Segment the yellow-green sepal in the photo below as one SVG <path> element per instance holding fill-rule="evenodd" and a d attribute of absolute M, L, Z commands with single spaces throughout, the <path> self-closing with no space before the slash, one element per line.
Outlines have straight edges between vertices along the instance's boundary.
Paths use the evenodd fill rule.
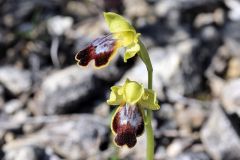
<path fill-rule="evenodd" d="M 104 12 L 104 14 L 105 20 L 108 26 L 111 33 L 113 33 L 114 38 L 118 39 L 122 45 L 122 46 L 126 47 L 131 44 L 134 43 L 136 35 L 136 32 L 132 25 L 123 17 L 115 13 L 109 12 Z"/>
<path fill-rule="evenodd" d="M 124 85 L 123 86 L 123 90 L 124 98 L 125 102 L 132 105 L 137 103 L 141 98 L 144 93 L 144 89 L 143 85 L 138 83 L 135 81 L 131 81 L 127 79 Z"/>
<path fill-rule="evenodd" d="M 123 90 L 122 86 L 113 86 L 112 88 L 111 86 L 111 91 L 109 99 L 107 101 L 108 104 L 111 105 L 119 105 L 124 101 L 123 94 Z"/>
<path fill-rule="evenodd" d="M 156 93 L 157 92 L 153 92 L 155 91 L 149 89 L 145 89 L 144 92 L 143 96 L 141 98 L 138 103 L 140 106 L 146 109 L 155 110 L 159 110 L 160 108 L 159 103 L 158 105 Z"/>
<path fill-rule="evenodd" d="M 104 12 L 104 16 L 105 20 L 108 25 L 109 29 L 111 33 L 115 33 L 129 31 L 136 32 L 132 25 L 123 17 L 115 13 L 111 12 Z"/>

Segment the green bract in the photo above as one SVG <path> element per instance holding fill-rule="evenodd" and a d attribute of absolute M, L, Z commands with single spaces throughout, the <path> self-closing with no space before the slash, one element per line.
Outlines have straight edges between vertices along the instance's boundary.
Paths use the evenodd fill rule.
<path fill-rule="evenodd" d="M 152 90 L 148 89 L 144 89 L 143 85 L 138 83 L 135 81 L 131 81 L 127 79 L 124 84 L 123 86 L 115 86 L 111 87 L 111 91 L 109 100 L 107 100 L 107 103 L 110 105 L 120 105 L 126 103 L 132 105 L 137 104 L 141 107 L 146 108 L 144 109 L 158 110 L 160 107 L 157 102 L 156 93 Z"/>
<path fill-rule="evenodd" d="M 110 32 L 113 33 L 113 36 L 120 41 L 121 45 L 126 48 L 126 51 L 124 55 L 124 62 L 127 62 L 128 59 L 133 57 L 140 49 L 140 47 L 138 43 L 138 39 L 140 35 L 140 34 L 136 32 L 136 31 L 130 23 L 123 17 L 115 13 L 109 12 L 105 13 L 104 14 L 104 15 L 106 22 L 108 25 Z"/>

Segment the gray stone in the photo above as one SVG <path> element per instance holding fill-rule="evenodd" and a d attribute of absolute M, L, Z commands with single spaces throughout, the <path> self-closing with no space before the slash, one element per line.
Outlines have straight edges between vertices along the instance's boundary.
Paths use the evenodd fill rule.
<path fill-rule="evenodd" d="M 4 94 L 4 89 L 2 85 L 0 85 L 0 96 L 1 98 Z"/>
<path fill-rule="evenodd" d="M 71 17 L 55 16 L 53 17 L 49 19 L 48 19 L 47 23 L 47 27 L 48 31 L 51 35 L 60 36 L 64 34 L 64 32 L 65 32 L 69 29 L 70 29 L 73 23 L 73 18 Z"/>
<path fill-rule="evenodd" d="M 7 102 L 3 108 L 5 113 L 10 114 L 14 114 L 14 113 L 22 108 L 24 104 L 18 99 L 14 99 L 12 100 Z"/>
<path fill-rule="evenodd" d="M 154 23 L 154 25 L 146 25 L 140 29 L 139 28 L 139 32 L 145 34 L 146 36 L 146 38 L 148 38 L 154 42 L 158 45 L 163 46 L 171 44 L 175 44 L 179 42 L 184 41 L 190 37 L 190 36 L 186 28 L 180 26 L 179 22 L 178 22 L 180 18 L 177 16 L 179 15 L 176 10 L 176 13 L 172 13 L 171 11 L 171 17 L 169 14 L 167 21 L 167 23 L 165 24 L 158 22 Z"/>
<path fill-rule="evenodd" d="M 161 146 L 158 146 L 158 147 L 154 156 L 154 158 L 158 160 L 159 158 L 159 160 L 162 159 L 166 159 L 166 151 L 165 147 Z"/>
<path fill-rule="evenodd" d="M 214 22 L 213 14 L 209 13 L 199 13 L 201 14 L 197 15 L 194 21 L 194 26 L 197 28 L 199 28 L 203 26 L 208 25 Z"/>
<path fill-rule="evenodd" d="M 175 139 L 167 148 L 166 152 L 168 157 L 171 158 L 177 157 L 179 154 L 183 152 L 183 150 L 187 148 L 192 142 L 192 140 L 190 139 Z"/>
<path fill-rule="evenodd" d="M 127 15 L 127 16 L 132 17 L 141 17 L 146 16 L 149 11 L 149 7 L 147 3 L 145 2 L 147 1 L 141 0 L 135 0 L 127 1 L 129 0 L 124 0 L 124 4 L 126 8 L 125 7 L 125 11 Z"/>
<path fill-rule="evenodd" d="M 220 76 L 224 74 L 225 74 L 226 70 L 228 67 L 228 63 L 230 56 L 229 49 L 225 46 L 221 46 L 213 57 L 211 62 L 208 68 L 205 73 L 206 78 L 207 77 L 209 85 L 211 89 L 212 94 L 216 97 L 219 97 L 221 93 L 223 87 L 225 83 L 224 77 Z"/>
<path fill-rule="evenodd" d="M 103 31 L 110 32 L 105 30 L 107 30 L 104 21 L 101 19 L 96 17 L 92 19 L 87 19 L 82 21 L 82 22 L 75 26 L 73 27 L 76 29 L 72 29 L 68 31 L 65 35 L 67 38 L 79 40 L 75 42 L 75 51 L 77 52 L 85 47 L 86 47 L 87 43 L 90 42 L 100 36 L 105 32 Z"/>
<path fill-rule="evenodd" d="M 26 134 L 34 133 L 35 132 L 41 129 L 44 125 L 40 123 L 38 124 L 24 124 L 22 127 L 23 132 Z"/>
<path fill-rule="evenodd" d="M 221 92 L 221 100 L 225 109 L 226 109 L 227 113 L 231 114 L 235 113 L 239 115 L 237 116 L 240 116 L 240 84 L 240 79 L 238 78 L 239 79 L 232 80 L 226 83 Z"/>
<path fill-rule="evenodd" d="M 198 28 L 212 24 L 214 24 L 214 23 L 219 25 L 223 25 L 225 20 L 224 15 L 224 10 L 221 8 L 217 8 L 219 9 L 215 9 L 214 12 L 208 13 L 202 13 L 198 14 L 194 20 L 194 27 Z"/>
<path fill-rule="evenodd" d="M 95 7 L 97 6 L 90 4 L 92 3 L 86 3 L 83 1 L 68 1 L 66 5 L 66 11 L 72 15 L 74 15 L 80 18 L 92 16 L 90 15 L 95 14 L 97 13 L 97 11 Z M 100 2 L 96 2 L 96 5 L 99 5 L 99 8 L 101 4 L 102 6 L 102 3 Z"/>
<path fill-rule="evenodd" d="M 193 9 L 199 7 L 205 7 L 211 5 L 215 5 L 221 1 L 223 0 L 197 0 L 199 1 L 191 0 L 176 0 L 177 3 L 179 3 L 180 8 L 185 10 L 186 9 Z"/>
<path fill-rule="evenodd" d="M 31 113 L 27 110 L 22 110 L 24 109 L 20 110 L 17 112 L 11 117 L 13 121 L 17 122 L 21 122 L 26 120 L 30 115 Z"/>
<path fill-rule="evenodd" d="M 214 159 L 218 160 L 222 159 L 233 160 L 240 159 L 240 141 L 238 133 L 236 131 L 233 126 L 231 122 L 223 111 L 220 107 L 218 102 L 215 101 L 212 106 L 211 105 L 212 109 L 210 116 L 209 114 L 209 118 L 203 127 L 201 131 L 201 139 L 207 151 L 212 157 Z"/>
<path fill-rule="evenodd" d="M 198 8 L 203 9 L 203 8 L 211 5 L 211 6 L 215 6 L 218 5 L 219 2 L 223 0 L 203 0 L 199 1 L 191 0 L 172 0 L 171 4 L 172 3 L 173 3 L 175 7 L 176 8 L 182 10 L 187 10 L 200 9 Z M 161 4 L 161 3 L 165 3 L 167 2 L 164 2 L 168 0 L 160 0 L 162 1 L 157 1 L 157 2 Z M 155 1 L 157 0 L 147 0 L 150 1 Z M 202 10 L 198 11 L 201 12 L 201 11 Z M 165 6 L 164 4 L 163 6 Z"/>
<path fill-rule="evenodd" d="M 207 111 L 208 111 L 205 107 L 206 103 L 205 105 L 203 102 L 192 99 L 185 98 L 184 100 L 180 101 L 175 104 L 175 114 L 174 119 L 175 119 L 177 123 L 179 128 L 186 128 L 191 130 L 193 128 L 197 129 L 201 127 L 207 116 Z"/>
<path fill-rule="evenodd" d="M 206 27 L 202 29 L 202 30 L 200 38 L 200 42 L 196 39 L 195 45 L 190 53 L 184 55 L 181 62 L 182 63 L 181 70 L 183 73 L 183 82 L 187 82 L 184 85 L 185 91 L 185 95 L 193 95 L 193 94 L 198 92 L 202 92 L 205 86 L 206 86 L 205 81 L 205 73 L 213 57 L 216 53 L 221 43 L 220 38 L 218 38 L 219 35 L 215 28 L 211 27 Z M 211 32 L 211 35 L 207 35 L 208 32 Z"/>
<path fill-rule="evenodd" d="M 223 25 L 224 24 L 226 20 L 225 16 L 225 12 L 224 9 L 220 8 L 217 8 L 214 12 L 213 14 L 214 22 L 219 25 Z"/>
<path fill-rule="evenodd" d="M 25 146 L 21 148 L 7 152 L 4 158 L 6 160 L 46 160 L 48 159 L 46 154 L 44 150 L 36 146 L 30 145 L 29 146 Z"/>
<path fill-rule="evenodd" d="M 233 21 L 239 21 L 240 19 L 240 4 L 239 0 L 224 0 L 224 1 L 226 5 L 230 10 L 228 13 L 229 20 L 230 19 Z"/>
<path fill-rule="evenodd" d="M 231 56 L 232 55 L 238 57 L 240 56 L 240 33 L 238 32 L 239 30 L 240 24 L 239 20 L 238 22 L 232 22 L 228 23 L 224 26 L 223 31 L 224 41 L 227 47 L 229 48 Z"/>
<path fill-rule="evenodd" d="M 167 104 L 163 104 L 159 105 L 161 106 L 160 110 L 156 111 L 155 112 L 155 116 L 158 121 L 157 123 L 160 124 L 157 128 L 156 126 L 155 132 L 154 130 L 155 137 L 161 139 L 162 136 L 173 137 L 175 137 L 176 136 L 178 131 L 177 130 L 177 126 L 178 128 L 175 118 L 175 112 L 176 112 L 173 105 Z"/>
<path fill-rule="evenodd" d="M 161 104 L 161 109 L 156 112 L 156 114 L 159 118 L 164 119 L 167 121 L 175 119 L 174 118 L 175 114 L 175 110 L 173 105 L 168 104 L 164 103 L 165 104 Z"/>
<path fill-rule="evenodd" d="M 240 77 L 240 57 L 233 57 L 229 60 L 228 65 L 227 73 L 226 74 L 227 78 L 232 79 Z"/>
<path fill-rule="evenodd" d="M 211 26 L 206 26 L 208 27 L 204 27 L 202 30 L 201 34 L 201 38 L 205 41 L 213 41 L 219 39 L 219 34 L 215 27 Z"/>
<path fill-rule="evenodd" d="M 172 160 L 211 160 L 211 158 L 204 152 L 185 152 L 181 154 L 174 159 L 169 159 Z"/>
<path fill-rule="evenodd" d="M 168 96 L 171 100 L 175 100 L 181 98 L 182 95 L 188 95 L 200 90 L 200 85 L 202 82 L 202 72 L 197 66 L 197 59 L 194 58 L 195 51 L 198 45 L 198 41 L 197 41 L 193 39 L 188 39 L 177 44 L 176 47 L 170 46 L 168 50 L 169 52 L 164 54 L 168 54 L 173 56 L 172 58 L 176 57 L 175 58 L 176 62 L 178 62 L 174 65 L 175 69 L 174 72 L 168 72 L 172 68 L 170 63 L 166 58 L 166 65 L 164 68 L 165 72 L 168 73 L 167 76 L 169 73 L 173 74 L 169 78 L 165 83 L 168 85 L 165 85 L 169 88 L 167 91 Z"/>
<path fill-rule="evenodd" d="M 175 33 L 173 33 L 173 35 L 168 37 L 170 40 L 170 42 L 174 42 L 173 43 L 177 41 L 185 38 L 185 35 L 189 36 L 188 35 L 188 34 L 185 30 L 184 31 L 180 25 L 181 15 L 178 4 L 174 1 L 162 0 L 163 1 L 158 1 L 154 8 L 155 13 L 158 17 L 166 19 L 166 24 L 167 28 L 172 28 Z M 158 24 L 160 25 L 155 25 L 159 27 L 163 25 Z M 185 34 L 181 34 L 179 37 L 179 33 L 183 33 Z M 161 33 L 159 37 L 163 36 L 162 35 Z"/>
<path fill-rule="evenodd" d="M 99 84 L 94 80 L 93 75 L 93 71 L 91 68 L 83 69 L 76 65 L 74 65 L 61 70 L 56 72 L 48 76 L 43 82 L 40 90 L 38 94 L 35 98 L 37 104 L 34 109 L 40 114 L 52 114 L 65 113 L 83 109 L 85 108 L 81 108 L 81 103 L 87 102 L 99 92 L 98 87 Z"/>
<path fill-rule="evenodd" d="M 228 66 L 227 62 L 229 61 L 230 57 L 230 52 L 228 48 L 229 47 L 223 46 L 219 47 L 219 48 L 217 52 L 213 57 L 211 62 L 207 70 L 206 75 L 206 76 L 210 76 L 218 74 L 219 75 L 223 75 L 226 70 Z M 208 78 L 211 79 L 211 77 Z"/>
<path fill-rule="evenodd" d="M 0 84 L 1 82 L 3 86 L 14 95 L 18 95 L 24 92 L 28 92 L 31 88 L 31 81 L 30 72 L 22 70 L 21 69 L 8 66 L 5 66 L 0 68 Z"/>
<path fill-rule="evenodd" d="M 110 113 L 110 106 L 105 102 L 100 104 L 94 108 L 94 114 L 100 116 L 101 117 L 105 117 L 105 118 L 109 117 Z"/>
<path fill-rule="evenodd" d="M 219 97 L 223 88 L 225 83 L 224 79 L 221 78 L 213 74 L 208 74 L 209 85 L 211 89 L 212 95 L 215 97 Z"/>
<path fill-rule="evenodd" d="M 4 92 L 5 94 L 4 88 L 1 84 L 0 86 L 0 109 L 3 109 L 4 103 Z"/>
<path fill-rule="evenodd" d="M 155 12 L 158 17 L 167 17 L 171 11 L 178 9 L 178 3 L 173 2 L 175 1 L 162 0 L 160 1 L 159 1 L 155 4 L 154 9 Z"/>
<path fill-rule="evenodd" d="M 45 148 L 46 147 L 51 147 L 54 152 L 66 159 L 86 159 L 89 157 L 95 157 L 99 154 L 104 152 L 100 149 L 105 142 L 108 146 L 108 138 L 109 127 L 106 120 L 99 117 L 88 114 L 80 114 L 82 115 L 60 116 L 50 117 L 45 117 L 41 120 L 33 119 L 27 123 L 37 123 L 41 122 L 46 124 L 44 128 L 39 131 L 16 139 L 4 145 L 3 149 L 5 153 L 25 147 L 25 146 L 34 145 Z M 99 158 L 101 159 L 107 159 L 106 158 Z"/>

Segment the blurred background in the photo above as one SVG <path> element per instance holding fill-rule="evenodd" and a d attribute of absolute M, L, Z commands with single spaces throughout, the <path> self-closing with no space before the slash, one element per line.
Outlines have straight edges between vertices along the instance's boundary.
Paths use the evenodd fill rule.
<path fill-rule="evenodd" d="M 9 160 L 115 160 L 119 159 L 140 160 L 145 160 L 145 135 L 138 138 L 137 145 L 130 150 L 124 147 L 118 150 L 112 143 L 112 137 L 109 125 L 114 107 L 108 106 L 105 102 L 108 97 L 111 85 L 123 83 L 127 77 L 147 85 L 147 71 L 137 56 L 123 64 L 123 55 L 118 54 L 108 67 L 100 70 L 95 70 L 91 67 L 84 68 L 77 66 L 74 58 L 76 53 L 94 39 L 109 32 L 102 15 L 103 11 L 112 11 L 124 15 L 142 35 L 141 39 L 149 50 L 154 69 L 153 86 L 157 92 L 161 110 L 154 112 L 153 124 L 155 137 L 155 160 L 240 160 L 240 39 L 240 0 L 234 0 L 83 0 L 79 1 L 71 0 L 0 0 L 0 159 Z"/>

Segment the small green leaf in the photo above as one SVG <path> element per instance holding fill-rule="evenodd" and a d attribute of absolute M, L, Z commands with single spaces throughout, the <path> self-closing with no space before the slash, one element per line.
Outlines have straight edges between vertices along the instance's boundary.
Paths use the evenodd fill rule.
<path fill-rule="evenodd" d="M 144 92 L 144 88 L 143 85 L 140 84 L 134 81 L 131 81 L 127 79 L 123 87 L 124 91 L 124 98 L 126 102 L 127 103 L 132 105 L 137 103 L 141 98 Z"/>
<path fill-rule="evenodd" d="M 111 91 L 109 99 L 107 101 L 108 104 L 111 105 L 119 105 L 124 101 L 123 98 L 123 88 L 120 86 L 115 86 L 111 87 L 111 89 L 113 91 Z"/>
<path fill-rule="evenodd" d="M 144 93 L 139 102 L 138 103 L 141 107 L 152 110 L 156 110 L 160 109 L 160 107 L 157 102 L 156 93 L 157 92 L 153 92 L 155 91 L 149 89 L 145 89 Z"/>

